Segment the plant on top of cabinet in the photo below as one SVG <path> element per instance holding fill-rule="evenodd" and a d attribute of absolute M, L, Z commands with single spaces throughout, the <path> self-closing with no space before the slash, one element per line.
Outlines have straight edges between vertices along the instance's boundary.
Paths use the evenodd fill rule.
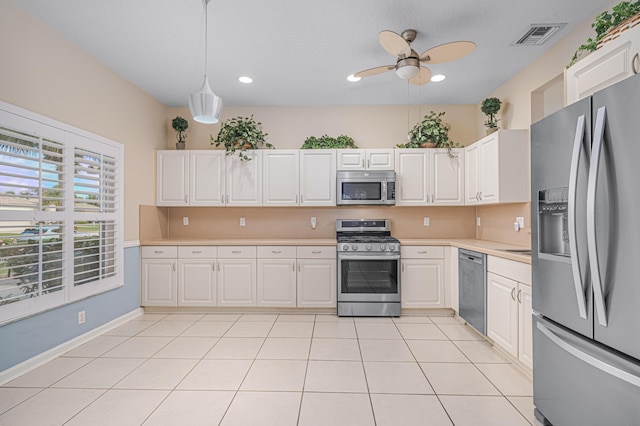
<path fill-rule="evenodd" d="M 306 139 L 300 149 L 339 149 L 352 148 L 356 149 L 358 148 L 352 138 L 346 135 L 341 135 L 336 138 L 330 137 L 328 135 L 324 135 L 319 138 L 312 136 Z"/>
<path fill-rule="evenodd" d="M 481 104 L 481 111 L 488 117 L 484 123 L 487 128 L 486 134 L 488 135 L 498 130 L 497 123 L 498 120 L 495 116 L 501 107 L 501 100 L 495 97 L 491 97 L 483 100 Z"/>
<path fill-rule="evenodd" d="M 437 113 L 431 110 L 423 119 L 423 120 L 415 125 L 408 135 L 409 139 L 406 143 L 395 145 L 399 148 L 446 148 L 450 156 L 454 156 L 451 151 L 452 148 L 460 146 L 449 139 L 448 133 L 451 127 L 448 123 L 445 123 L 442 118 L 445 115 L 445 111 Z"/>
<path fill-rule="evenodd" d="M 592 52 L 598 49 L 607 41 L 610 32 L 620 26 L 620 32 L 632 27 L 634 22 L 640 18 L 640 4 L 640 0 L 634 1 L 623 1 L 613 7 L 611 12 L 605 11 L 596 16 L 595 20 L 591 26 L 596 32 L 596 38 L 588 38 L 586 43 L 578 47 L 567 67 L 568 68 L 578 61 L 584 52 Z"/>
<path fill-rule="evenodd" d="M 228 155 L 232 155 L 237 152 L 242 161 L 248 161 L 252 159 L 245 154 L 247 150 L 259 149 L 260 144 L 269 149 L 275 148 L 272 144 L 266 142 L 265 139 L 268 134 L 263 132 L 260 127 L 262 123 L 254 121 L 252 114 L 250 117 L 237 117 L 229 119 L 222 123 L 219 133 L 215 139 L 210 135 L 211 144 L 217 146 L 224 145 Z"/>
<path fill-rule="evenodd" d="M 176 145 L 176 149 L 180 150 L 181 149 L 185 149 L 185 144 L 187 136 L 186 131 L 188 127 L 188 121 L 180 116 L 176 116 L 172 121 L 172 127 L 176 133 L 176 137 L 177 141 Z"/>

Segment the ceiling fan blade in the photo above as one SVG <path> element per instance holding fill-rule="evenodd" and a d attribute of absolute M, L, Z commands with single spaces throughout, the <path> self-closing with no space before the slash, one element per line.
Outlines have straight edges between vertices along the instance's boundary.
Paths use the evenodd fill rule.
<path fill-rule="evenodd" d="M 418 75 L 408 80 L 410 84 L 417 85 L 423 85 L 429 83 L 432 76 L 432 75 L 431 71 L 427 68 L 421 65 L 420 70 L 420 71 Z"/>
<path fill-rule="evenodd" d="M 459 41 L 457 42 L 453 42 L 447 43 L 431 48 L 420 55 L 420 61 L 434 64 L 452 61 L 459 59 L 473 52 L 476 47 L 475 43 L 468 41 Z"/>
<path fill-rule="evenodd" d="M 395 69 L 395 65 L 389 65 L 385 66 L 382 66 L 364 70 L 354 74 L 354 77 L 366 77 L 375 75 L 379 74 Z"/>
<path fill-rule="evenodd" d="M 408 57 L 411 52 L 411 48 L 408 42 L 400 35 L 392 31 L 386 30 L 380 32 L 378 38 L 380 43 L 385 50 L 389 53 L 397 57 Z"/>

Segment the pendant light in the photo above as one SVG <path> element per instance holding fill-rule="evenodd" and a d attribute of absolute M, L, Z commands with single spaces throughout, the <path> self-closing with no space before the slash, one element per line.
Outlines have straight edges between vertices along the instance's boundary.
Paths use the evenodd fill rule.
<path fill-rule="evenodd" d="M 223 104 L 222 98 L 218 97 L 210 88 L 207 76 L 207 45 L 208 23 L 208 4 L 210 0 L 203 0 L 205 11 L 205 68 L 203 84 L 199 91 L 191 94 L 189 98 L 189 107 L 194 120 L 201 123 L 210 124 L 218 123 Z"/>

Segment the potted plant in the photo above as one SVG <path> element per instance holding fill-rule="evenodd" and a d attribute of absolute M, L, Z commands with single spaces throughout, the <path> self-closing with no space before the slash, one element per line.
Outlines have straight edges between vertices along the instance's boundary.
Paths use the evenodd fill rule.
<path fill-rule="evenodd" d="M 176 116 L 172 121 L 172 127 L 176 133 L 176 140 L 177 138 L 176 149 L 179 150 L 185 150 L 186 140 L 187 136 L 186 131 L 188 127 L 188 121 L 180 116 Z"/>
<path fill-rule="evenodd" d="M 262 145 L 269 149 L 275 148 L 272 144 L 266 142 L 265 139 L 268 134 L 263 132 L 260 127 L 262 123 L 255 121 L 252 114 L 250 117 L 237 117 L 229 119 L 222 123 L 217 137 L 210 136 L 211 144 L 217 146 L 224 145 L 228 155 L 234 155 L 237 151 L 241 161 L 248 161 L 252 159 L 246 155 L 246 151 L 257 149 Z"/>
<path fill-rule="evenodd" d="M 578 47 L 567 67 L 568 68 L 574 64 L 586 52 L 592 52 L 599 48 L 607 41 L 609 32 L 619 26 L 623 27 L 625 23 L 640 14 L 640 0 L 634 1 L 623 1 L 613 7 L 611 12 L 605 11 L 596 16 L 595 20 L 591 26 L 596 32 L 595 38 L 588 38 L 586 43 Z"/>
<path fill-rule="evenodd" d="M 319 138 L 312 136 L 306 139 L 300 149 L 337 149 L 352 148 L 356 149 L 358 148 L 355 144 L 354 140 L 350 137 L 346 135 L 341 135 L 336 138 L 330 137 L 328 135 L 324 135 Z"/>
<path fill-rule="evenodd" d="M 481 111 L 488 117 L 484 124 L 487 128 L 486 134 L 488 135 L 498 130 L 497 123 L 498 120 L 495 116 L 501 107 L 501 103 L 500 99 L 494 97 L 483 99 L 481 106 Z"/>
<path fill-rule="evenodd" d="M 397 145 L 398 148 L 446 148 L 451 156 L 453 157 L 451 149 L 460 145 L 449 140 L 448 133 L 450 129 L 450 125 L 442 120 L 446 112 L 438 112 L 431 111 L 425 116 L 422 121 L 415 125 L 408 135 L 409 139 L 406 143 Z"/>

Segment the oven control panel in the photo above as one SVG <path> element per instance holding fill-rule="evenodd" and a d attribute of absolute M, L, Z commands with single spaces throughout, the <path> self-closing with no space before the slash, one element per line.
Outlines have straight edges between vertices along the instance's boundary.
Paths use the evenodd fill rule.
<path fill-rule="evenodd" d="M 363 243 L 351 244 L 346 243 L 342 244 L 338 244 L 338 252 L 386 252 L 395 253 L 400 251 L 399 244 L 391 243 L 384 244 L 380 243 L 371 243 L 367 244 Z"/>

